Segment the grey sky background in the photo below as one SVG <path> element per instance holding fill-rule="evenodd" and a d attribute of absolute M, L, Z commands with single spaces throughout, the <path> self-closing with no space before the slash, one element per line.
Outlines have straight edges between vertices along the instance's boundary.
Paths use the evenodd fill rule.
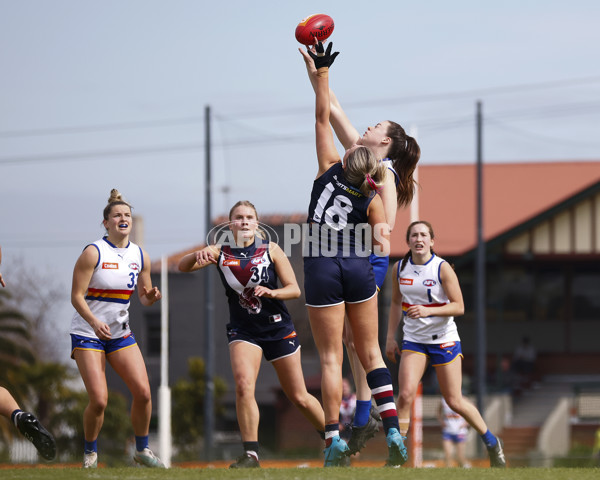
<path fill-rule="evenodd" d="M 57 299 L 57 325 L 67 333 L 72 309 L 68 300 L 72 268 L 84 245 L 102 236 L 102 212 L 111 188 L 117 187 L 145 222 L 145 248 L 153 261 L 204 241 L 204 106 L 212 109 L 213 216 L 224 214 L 239 198 L 253 201 L 261 214 L 305 212 L 315 171 L 313 96 L 293 32 L 298 22 L 311 13 L 328 13 L 335 20 L 334 47 L 341 52 L 330 73 L 330 83 L 359 132 L 381 120 L 392 119 L 415 132 L 422 149 L 422 165 L 475 162 L 475 102 L 483 101 L 485 162 L 600 160 L 600 3 L 595 1 L 424 1 L 381 0 L 377 2 L 329 1 L 325 2 L 148 0 L 0 0 L 0 243 L 3 249 L 2 271 L 9 285 L 15 265 L 48 273 L 56 284 L 64 285 L 65 298 Z"/>

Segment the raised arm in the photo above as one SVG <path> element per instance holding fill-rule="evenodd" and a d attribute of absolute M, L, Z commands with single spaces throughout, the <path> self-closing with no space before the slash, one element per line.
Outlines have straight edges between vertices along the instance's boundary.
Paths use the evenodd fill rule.
<path fill-rule="evenodd" d="M 393 231 L 395 224 L 398 205 L 397 201 L 395 179 L 393 173 L 388 169 L 386 172 L 386 179 L 382 189 L 378 194 L 382 200 L 386 219 L 390 229 L 390 233 Z"/>
<path fill-rule="evenodd" d="M 390 228 L 386 220 L 383 202 L 379 195 L 375 195 L 367 208 L 368 221 L 372 229 L 372 242 L 373 240 L 372 251 L 378 256 L 390 256 Z"/>
<path fill-rule="evenodd" d="M 342 108 L 336 96 L 331 88 L 329 88 L 329 100 L 330 108 L 329 121 L 335 132 L 337 138 L 346 149 L 357 143 L 360 138 L 360 134 L 352 124 Z M 313 61 L 308 51 L 301 48 L 298 48 L 305 62 L 308 76 L 314 91 L 316 92 L 316 69 Z M 314 47 L 310 47 L 312 53 L 314 53 Z"/>
<path fill-rule="evenodd" d="M 316 145 L 317 156 L 319 168 L 317 177 L 321 175 L 325 172 L 334 164 L 340 161 L 339 155 L 335 147 L 333 133 L 329 124 L 330 105 L 328 76 L 330 67 L 338 53 L 338 52 L 331 54 L 332 44 L 331 42 L 325 51 L 323 45 L 319 42 L 315 49 L 316 53 L 308 50 L 308 54 L 315 67 L 313 74 L 315 78 L 315 123 Z"/>
<path fill-rule="evenodd" d="M 211 264 L 217 264 L 218 259 L 220 252 L 220 245 L 209 245 L 200 250 L 189 254 L 188 254 L 181 258 L 178 265 L 178 269 L 182 272 L 193 272 Z"/>

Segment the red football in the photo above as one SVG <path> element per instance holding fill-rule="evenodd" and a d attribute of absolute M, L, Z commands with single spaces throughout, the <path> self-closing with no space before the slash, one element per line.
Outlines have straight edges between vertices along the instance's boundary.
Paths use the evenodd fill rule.
<path fill-rule="evenodd" d="M 313 14 L 302 20 L 295 29 L 295 36 L 298 42 L 307 46 L 315 44 L 314 39 L 316 39 L 323 42 L 331 35 L 334 29 L 334 21 L 330 16 L 323 14 Z"/>

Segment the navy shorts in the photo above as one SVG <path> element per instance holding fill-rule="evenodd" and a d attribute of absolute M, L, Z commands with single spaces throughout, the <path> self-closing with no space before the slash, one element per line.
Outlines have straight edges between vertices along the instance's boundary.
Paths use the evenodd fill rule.
<path fill-rule="evenodd" d="M 323 307 L 337 305 L 344 303 L 358 303 L 368 300 L 376 294 L 377 290 L 373 269 L 367 258 L 319 257 L 304 257 L 304 285 L 306 305 L 314 307 Z"/>
<path fill-rule="evenodd" d="M 381 257 L 374 254 L 369 255 L 369 261 L 371 264 L 374 272 L 375 280 L 378 291 L 381 290 L 386 277 L 389 264 L 389 256 Z"/>
<path fill-rule="evenodd" d="M 270 362 L 286 357 L 295 353 L 300 347 L 300 343 L 295 330 L 292 329 L 291 332 L 281 338 L 260 338 L 241 329 L 227 326 L 227 335 L 229 344 L 237 342 L 245 342 L 256 346 L 262 350 L 266 360 Z"/>
<path fill-rule="evenodd" d="M 406 351 L 410 351 L 422 354 L 430 358 L 432 366 L 442 366 L 450 363 L 456 359 L 459 356 L 463 357 L 460 341 L 448 342 L 440 344 L 426 344 L 407 341 L 402 341 L 402 352 Z"/>
<path fill-rule="evenodd" d="M 71 334 L 72 348 L 71 358 L 74 358 L 73 353 L 74 355 L 75 350 L 87 350 L 103 352 L 108 356 L 111 354 L 137 344 L 133 333 L 126 335 L 126 336 L 105 341 L 104 340 Z"/>

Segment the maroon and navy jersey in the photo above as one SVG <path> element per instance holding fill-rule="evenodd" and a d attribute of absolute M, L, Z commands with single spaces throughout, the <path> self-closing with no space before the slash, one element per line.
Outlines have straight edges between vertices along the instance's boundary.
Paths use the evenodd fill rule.
<path fill-rule="evenodd" d="M 367 209 L 374 196 L 366 196 L 348 182 L 344 175 L 344 171 L 341 162 L 335 164 L 314 181 L 310 201 L 307 221 L 309 225 L 309 231 L 305 239 L 303 252 L 304 256 L 351 257 L 368 257 L 370 253 L 370 242 L 371 236 L 368 222 Z"/>
<path fill-rule="evenodd" d="M 278 289 L 278 279 L 275 268 L 269 253 L 269 243 L 257 239 L 250 247 L 234 248 L 223 245 L 220 252 L 217 267 L 227 294 L 230 314 L 230 323 L 227 328 L 241 328 L 248 332 L 262 335 L 271 331 L 278 331 L 284 326 L 292 325 L 290 316 L 285 305 L 281 300 L 254 296 L 254 287 L 261 285 L 271 289 Z"/>

